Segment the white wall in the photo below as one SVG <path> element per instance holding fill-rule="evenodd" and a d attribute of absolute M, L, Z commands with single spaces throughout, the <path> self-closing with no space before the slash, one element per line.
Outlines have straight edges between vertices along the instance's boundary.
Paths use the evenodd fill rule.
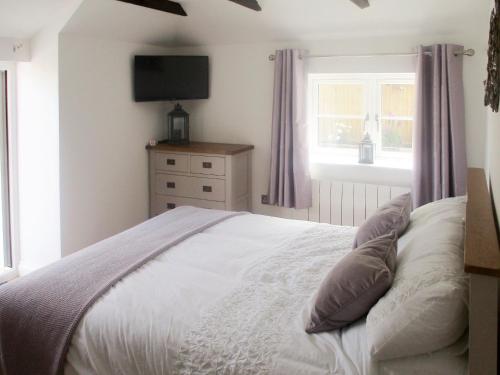
<path fill-rule="evenodd" d="M 363 39 L 292 43 L 212 46 L 177 49 L 178 53 L 209 55 L 211 60 L 211 95 L 209 100 L 187 102 L 186 107 L 192 114 L 193 139 L 206 141 L 248 143 L 255 145 L 253 160 L 253 207 L 255 212 L 268 214 L 281 215 L 285 211 L 272 207 L 260 205 L 260 195 L 266 193 L 269 168 L 274 63 L 268 62 L 268 55 L 278 48 L 305 48 L 312 54 L 365 54 L 385 52 L 412 52 L 418 44 L 449 43 L 463 44 L 468 48 L 475 48 L 477 53 L 475 57 L 464 59 L 464 73 L 466 104 L 466 123 L 468 162 L 472 166 L 484 166 L 484 161 L 486 113 L 482 104 L 482 95 L 483 89 L 485 48 L 479 33 L 466 30 L 463 34 L 428 37 L 394 37 L 379 39 Z M 309 72 L 408 72 L 415 71 L 415 58 L 401 57 L 377 57 L 375 58 L 350 58 L 309 60 Z M 410 186 L 411 172 L 385 173 L 382 178 L 379 172 L 371 170 L 369 174 L 359 171 L 366 183 L 381 183 L 388 180 L 392 183 L 403 186 Z M 323 167 L 314 169 L 329 178 L 344 179 L 353 173 Z"/>
<path fill-rule="evenodd" d="M 110 41 L 67 34 L 60 34 L 60 136 L 61 236 L 63 255 L 68 254 L 126 229 L 148 218 L 148 167 L 145 146 L 150 138 L 162 138 L 165 109 L 164 103 L 137 103 L 133 102 L 132 79 L 132 61 L 135 54 L 163 54 L 167 52 L 164 48 Z"/>
<path fill-rule="evenodd" d="M 60 20 L 38 34 L 32 41 L 32 61 L 18 64 L 19 118 L 19 162 L 21 273 L 26 273 L 145 220 L 148 215 L 148 187 L 146 143 L 149 139 L 162 137 L 165 108 L 163 103 L 134 103 L 132 96 L 132 55 L 166 53 L 164 48 L 87 38 L 69 34 L 59 34 L 64 22 Z M 65 12 L 65 19 L 71 16 L 71 12 Z"/>
<path fill-rule="evenodd" d="M 58 149 L 58 51 L 57 34 L 47 32 L 39 35 L 32 42 L 32 62 L 18 65 L 18 98 L 19 178 L 21 243 L 21 273 L 49 263 L 60 258 L 59 227 L 59 172 Z"/>
<path fill-rule="evenodd" d="M 58 34 L 67 20 L 80 5 L 81 0 L 71 0 L 59 13 L 54 15 L 52 23 L 37 34 L 31 41 L 31 61 L 18 63 L 18 149 L 19 171 L 19 195 L 20 271 L 21 275 L 61 258 L 60 228 L 59 171 L 59 49 Z"/>

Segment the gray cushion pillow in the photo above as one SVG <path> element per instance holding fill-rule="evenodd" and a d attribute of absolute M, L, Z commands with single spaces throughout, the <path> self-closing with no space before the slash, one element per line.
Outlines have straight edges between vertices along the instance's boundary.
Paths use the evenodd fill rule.
<path fill-rule="evenodd" d="M 390 287 L 393 281 L 396 267 L 397 245 L 397 232 L 393 232 L 367 242 L 347 255 L 334 266 L 323 281 L 316 295 L 314 306 L 311 313 L 311 317 L 306 329 L 306 333 L 317 333 L 339 329 L 357 320 L 369 312 L 371 308 L 386 292 Z"/>
<path fill-rule="evenodd" d="M 399 196 L 393 199 L 381 207 L 360 226 L 356 234 L 353 245 L 353 248 L 357 248 L 364 243 L 372 239 L 376 238 L 396 230 L 398 236 L 401 236 L 408 226 L 410 218 L 412 204 L 411 199 L 411 194 L 407 193 Z"/>

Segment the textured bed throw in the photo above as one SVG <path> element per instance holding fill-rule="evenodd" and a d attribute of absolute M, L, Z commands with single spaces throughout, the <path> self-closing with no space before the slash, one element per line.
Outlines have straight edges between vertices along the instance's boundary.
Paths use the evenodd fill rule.
<path fill-rule="evenodd" d="M 65 258 L 42 269 L 0 287 L 0 374 L 5 375 L 55 375 L 63 374 L 66 355 L 73 335 L 82 317 L 95 301 L 120 280 L 166 250 L 191 236 L 227 219 L 240 214 L 221 211 L 200 209 L 191 207 L 182 207 L 157 217 L 115 236 Z"/>

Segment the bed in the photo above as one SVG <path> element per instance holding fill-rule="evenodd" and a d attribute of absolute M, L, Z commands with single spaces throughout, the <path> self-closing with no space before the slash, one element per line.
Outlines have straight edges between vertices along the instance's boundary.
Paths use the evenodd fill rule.
<path fill-rule="evenodd" d="M 110 286 L 83 311 L 69 334 L 68 344 L 64 349 L 64 365 L 53 367 L 54 372 L 67 375 L 116 374 L 327 374 L 365 375 L 412 374 L 467 374 L 469 365 L 469 335 L 467 329 L 455 332 L 452 341 L 441 347 L 413 355 L 377 360 L 371 355 L 367 335 L 367 316 L 340 330 L 310 335 L 305 332 L 316 290 L 327 272 L 351 250 L 356 228 L 289 220 L 243 213 L 227 215 L 177 238 L 166 251 L 154 253 Z M 392 289 L 378 302 L 387 305 L 403 302 L 395 291 L 406 287 L 420 277 L 412 265 L 417 263 L 428 270 L 422 278 L 422 287 L 442 281 L 435 269 L 446 269 L 467 304 L 469 290 L 468 277 L 463 271 L 466 200 L 462 197 L 434 203 L 414 214 L 406 233 L 399 239 L 398 268 Z M 171 219 L 194 208 L 179 208 L 158 218 L 151 224 L 143 224 L 141 231 L 155 225 L 176 228 Z M 432 246 L 440 241 L 451 244 L 447 253 L 439 254 Z M 470 373 L 489 373 L 485 364 L 489 357 L 480 363 L 483 368 Z M 413 322 L 415 332 L 430 328 Z M 2 361 L 6 358 L 4 345 L 0 350 Z M 111 238 L 101 246 L 114 246 Z M 126 235 L 136 235 L 132 229 Z M 4 367 L 5 375 L 18 375 L 7 372 Z"/>
<path fill-rule="evenodd" d="M 240 215 L 227 220 L 177 245 L 122 281 L 108 293 L 87 313 L 75 335 L 69 352 L 66 375 L 103 374 L 129 374 L 202 373 L 241 374 L 257 373 L 296 374 L 353 374 L 429 373 L 429 366 L 418 357 L 380 365 L 371 361 L 366 349 L 364 320 L 343 331 L 310 336 L 304 332 L 311 298 L 325 274 L 342 256 L 351 251 L 355 228 L 335 226 L 255 215 Z M 428 359 L 441 374 L 465 374 L 464 343 L 445 352 L 430 355 Z"/>

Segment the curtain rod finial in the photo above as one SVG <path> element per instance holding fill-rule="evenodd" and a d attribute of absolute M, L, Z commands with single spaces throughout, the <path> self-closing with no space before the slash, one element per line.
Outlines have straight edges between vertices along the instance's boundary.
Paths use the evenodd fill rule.
<path fill-rule="evenodd" d="M 468 49 L 464 51 L 464 55 L 465 54 L 468 56 L 474 56 L 475 54 L 475 50 L 473 49 Z"/>
<path fill-rule="evenodd" d="M 474 56 L 475 54 L 475 50 L 473 49 L 466 49 L 464 50 L 459 52 L 455 52 L 454 55 L 457 56 L 463 55 L 466 56 Z"/>

